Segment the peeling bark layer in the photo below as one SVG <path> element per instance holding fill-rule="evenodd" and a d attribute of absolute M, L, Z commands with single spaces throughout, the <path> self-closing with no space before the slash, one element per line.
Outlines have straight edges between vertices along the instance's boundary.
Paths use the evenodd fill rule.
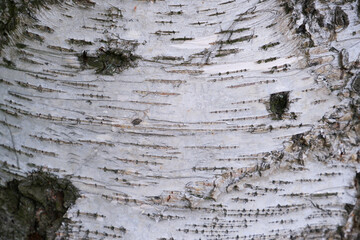
<path fill-rule="evenodd" d="M 39 168 L 68 178 L 80 189 L 82 196 L 66 216 L 72 220 L 58 232 L 58 238 L 85 239 L 272 239 L 336 237 L 351 236 L 345 226 L 351 211 L 344 208 L 355 204 L 356 188 L 354 183 L 359 157 L 358 87 L 359 51 L 357 6 L 354 0 L 340 6 L 334 1 L 215 1 L 180 3 L 172 1 L 100 1 L 76 0 L 37 11 L 36 21 L 2 51 L 0 102 L 0 160 L 5 163 L 1 170 L 2 180 Z"/>

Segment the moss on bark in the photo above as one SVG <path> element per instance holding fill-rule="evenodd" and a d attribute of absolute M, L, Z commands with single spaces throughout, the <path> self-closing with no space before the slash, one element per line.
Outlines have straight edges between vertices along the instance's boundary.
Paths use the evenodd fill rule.
<path fill-rule="evenodd" d="M 39 171 L 32 173 L 26 178 L 22 180 L 13 180 L 7 183 L 5 187 L 0 187 L 0 240 L 23 239 L 54 239 L 57 230 L 64 219 L 63 216 L 70 206 L 74 204 L 79 195 L 78 190 L 73 186 L 69 180 L 65 179 L 61 179 L 51 174 Z"/>
<path fill-rule="evenodd" d="M 0 50 L 9 42 L 11 34 L 13 33 L 21 22 L 21 19 L 36 19 L 35 12 L 39 9 L 45 7 L 49 5 L 59 3 L 63 0 L 2 0 L 0 3 Z"/>
<path fill-rule="evenodd" d="M 289 92 L 278 92 L 280 93 L 275 93 L 270 95 L 270 111 L 275 115 L 275 119 L 280 120 L 282 119 L 282 116 L 285 112 L 288 107 L 289 101 Z"/>

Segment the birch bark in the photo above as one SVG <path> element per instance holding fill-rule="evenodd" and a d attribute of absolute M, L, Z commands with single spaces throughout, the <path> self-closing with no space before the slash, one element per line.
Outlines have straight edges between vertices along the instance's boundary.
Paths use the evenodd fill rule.
<path fill-rule="evenodd" d="M 252 239 L 356 238 L 357 188 L 355 178 L 359 164 L 359 67 L 359 32 L 358 2 L 322 1 L 233 0 L 229 1 L 114 1 L 69 0 L 39 9 L 31 21 L 24 17 L 3 48 L 0 75 L 0 154 L 2 182 L 36 169 L 42 169 L 70 179 L 83 195 L 65 216 L 70 219 L 58 232 L 57 239 Z"/>

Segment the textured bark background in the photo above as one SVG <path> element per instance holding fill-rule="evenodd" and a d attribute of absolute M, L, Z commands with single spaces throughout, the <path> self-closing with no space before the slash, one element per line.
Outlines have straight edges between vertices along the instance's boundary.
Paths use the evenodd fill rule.
<path fill-rule="evenodd" d="M 57 239 L 302 239 L 315 238 L 356 239 L 358 235 L 358 202 L 359 134 L 360 50 L 359 1 L 273 0 L 187 1 L 96 1 L 84 0 L 50 1 L 21 1 L 7 0 L 2 2 L 0 96 L 0 175 L 2 183 L 23 176 L 33 170 L 40 169 L 68 179 L 80 190 L 81 196 L 65 215 L 68 219 L 57 232 Z"/>

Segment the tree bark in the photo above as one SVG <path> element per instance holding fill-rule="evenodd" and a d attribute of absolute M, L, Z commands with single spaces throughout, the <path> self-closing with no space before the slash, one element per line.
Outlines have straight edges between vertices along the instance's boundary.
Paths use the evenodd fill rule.
<path fill-rule="evenodd" d="M 357 211 L 355 178 L 359 164 L 359 32 L 356 1 L 348 1 L 340 5 L 334 2 L 312 1 L 243 0 L 178 2 L 172 1 L 111 1 L 69 0 L 42 8 L 29 15 L 19 15 L 17 28 L 10 33 L 3 48 L 0 75 L 0 160 L 2 164 L 0 176 L 3 182 L 37 169 L 48 171 L 69 179 L 79 189 L 82 196 L 65 216 L 70 219 L 58 232 L 57 239 L 257 239 L 357 238 Z"/>

